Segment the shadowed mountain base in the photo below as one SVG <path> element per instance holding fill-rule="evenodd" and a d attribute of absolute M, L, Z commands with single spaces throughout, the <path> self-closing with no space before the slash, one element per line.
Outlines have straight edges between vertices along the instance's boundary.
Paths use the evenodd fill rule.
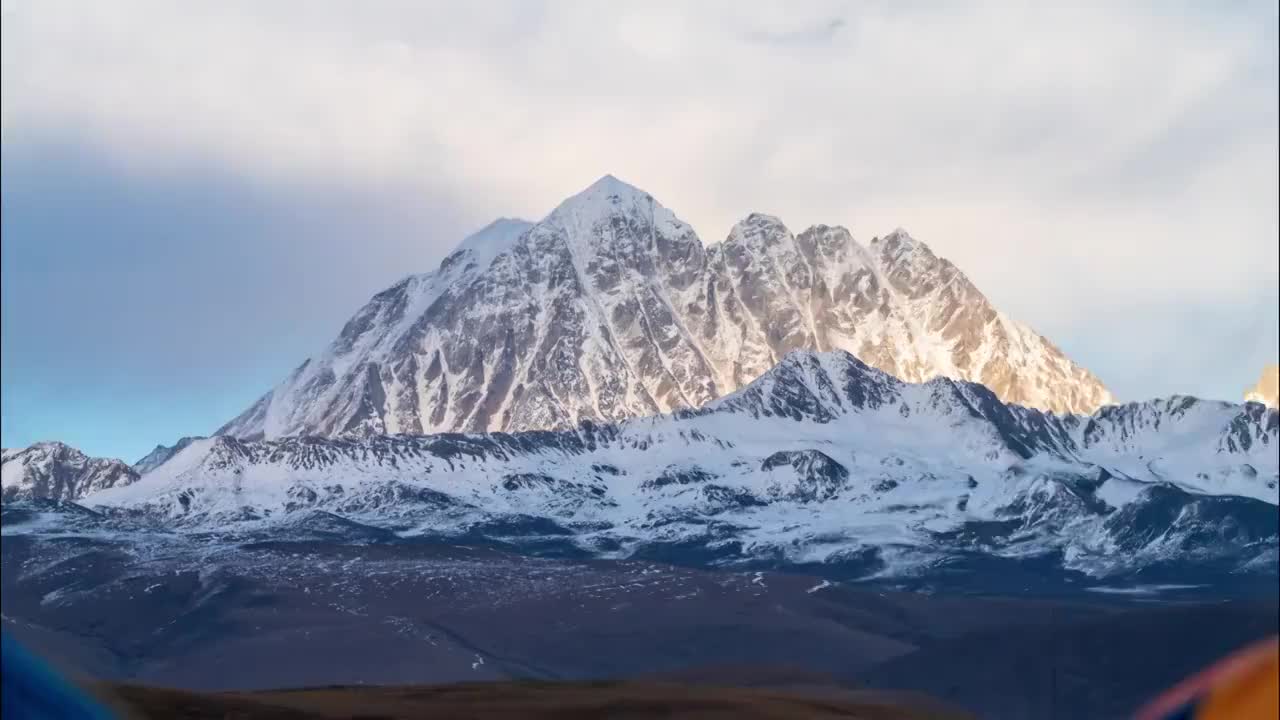
<path fill-rule="evenodd" d="M 571 720 L 668 717 L 707 720 L 764 720 L 800 718 L 843 718 L 863 720 L 912 720 L 918 718 L 957 719 L 973 717 L 943 707 L 927 699 L 908 695 L 820 687 L 789 691 L 651 682 L 599 682 L 581 683 L 507 682 L 499 683 L 471 683 L 437 686 L 365 687 L 336 687 L 244 693 L 196 693 L 131 685 L 104 686 L 99 690 L 113 700 L 126 717 L 196 720 L 232 718 L 286 720 L 309 718 L 356 718 L 388 720 L 404 718 L 497 720 L 511 718 Z"/>

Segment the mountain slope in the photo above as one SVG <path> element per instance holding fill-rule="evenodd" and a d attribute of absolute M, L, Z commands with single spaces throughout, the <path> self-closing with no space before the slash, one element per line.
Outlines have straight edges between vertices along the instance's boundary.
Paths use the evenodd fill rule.
<path fill-rule="evenodd" d="M 323 353 L 302 363 L 287 379 L 216 433 L 249 439 L 310 435 L 508 431 L 573 427 L 580 420 L 614 421 L 697 406 L 746 385 L 794 349 L 845 350 L 900 378 L 917 382 L 939 375 L 983 382 L 1006 401 L 1054 410 L 1090 412 L 1112 400 L 1105 388 L 1048 341 L 995 309 L 956 267 L 901 230 L 862 246 L 844 228 L 817 226 L 795 236 L 776 218 L 754 213 L 734 227 L 725 241 L 706 247 L 690 227 L 644 192 L 608 176 L 567 200 L 537 224 L 502 219 L 469 238 L 432 273 L 412 276 L 373 297 Z"/>
<path fill-rule="evenodd" d="M 749 386 L 696 410 L 569 430 L 480 435 L 374 436 L 362 439 L 293 438 L 247 442 L 224 436 L 196 441 L 134 485 L 96 493 L 86 501 L 97 508 L 178 528 L 295 528 L 289 532 L 333 532 L 334 518 L 409 534 L 437 534 L 552 544 L 568 552 L 716 562 L 760 561 L 845 566 L 852 574 L 901 573 L 978 557 L 1007 558 L 1046 557 L 1063 568 L 1100 574 L 1154 570 L 1190 562 L 1227 572 L 1275 563 L 1279 422 L 1274 410 L 1181 397 L 1105 408 L 1093 416 L 1061 416 L 1003 403 L 984 386 L 942 378 L 919 384 L 905 383 L 844 353 L 795 352 Z"/>
<path fill-rule="evenodd" d="M 166 462 L 177 453 L 196 440 L 205 439 L 198 436 L 188 436 L 180 439 L 172 446 L 158 445 L 150 452 L 131 466 L 133 470 L 140 475 L 145 474 Z"/>
<path fill-rule="evenodd" d="M 119 460 L 89 457 L 76 449 L 59 442 L 41 442 L 24 449 L 4 449 L 0 461 L 0 474 L 3 497 L 5 501 L 37 498 L 67 501 L 74 501 L 99 490 L 127 485 L 137 481 L 140 474 Z"/>

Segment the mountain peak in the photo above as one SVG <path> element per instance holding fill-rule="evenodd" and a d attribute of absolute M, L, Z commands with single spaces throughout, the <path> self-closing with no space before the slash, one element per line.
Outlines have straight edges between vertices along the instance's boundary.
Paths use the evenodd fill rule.
<path fill-rule="evenodd" d="M 526 228 L 532 225 L 533 222 L 519 218 L 505 217 L 499 217 L 471 236 L 467 239 L 480 235 L 504 229 L 513 228 Z"/>
<path fill-rule="evenodd" d="M 886 261 L 895 266 L 901 265 L 905 262 L 917 270 L 921 270 L 932 266 L 938 258 L 927 244 L 911 236 L 905 229 L 898 227 L 885 237 L 873 239 L 871 245 Z"/>
<path fill-rule="evenodd" d="M 804 234 L 818 233 L 827 234 L 837 234 L 852 238 L 852 232 L 846 226 L 838 224 L 836 225 L 828 225 L 824 223 L 818 223 L 811 226 L 804 231 Z"/>
<path fill-rule="evenodd" d="M 732 228 L 729 235 L 730 240 L 750 245 L 759 244 L 766 246 L 774 246 L 777 241 L 790 235 L 790 231 L 780 218 L 765 213 L 753 212 L 735 224 Z"/>
<path fill-rule="evenodd" d="M 866 364 L 845 350 L 822 351 L 800 349 L 787 352 L 778 363 L 741 389 L 714 401 L 705 407 L 711 410 L 744 411 L 754 415 L 789 417 L 796 420 L 809 419 L 823 424 L 855 408 L 875 408 L 894 400 L 903 384 L 899 380 Z"/>
<path fill-rule="evenodd" d="M 617 190 L 639 190 L 634 185 L 621 180 L 612 174 L 606 173 L 594 182 L 588 189 L 595 188 Z"/>
<path fill-rule="evenodd" d="M 85 455 L 79 449 L 60 441 L 52 440 L 34 442 L 27 450 L 38 450 L 53 453 L 66 453 L 74 457 Z"/>
<path fill-rule="evenodd" d="M 466 237 L 442 263 L 442 267 L 452 263 L 459 253 L 465 251 L 470 253 L 475 263 L 481 268 L 486 267 L 498 255 L 509 249 L 521 235 L 534 225 L 531 221 L 515 218 L 500 217 L 474 233 Z"/>
<path fill-rule="evenodd" d="M 842 349 L 822 351 L 807 349 L 798 349 L 788 352 L 776 367 L 767 372 L 774 372 L 779 368 L 788 367 L 817 369 L 831 378 L 850 376 L 865 376 L 873 379 L 877 382 L 886 382 L 892 384 L 899 382 L 896 378 L 867 364 L 850 352 Z"/>
<path fill-rule="evenodd" d="M 567 199 L 562 205 L 581 199 L 604 198 L 616 198 L 629 200 L 640 199 L 651 200 L 652 196 L 642 189 L 624 181 L 611 174 L 606 174 L 578 193 Z"/>
<path fill-rule="evenodd" d="M 184 436 L 171 446 L 159 444 L 148 454 L 133 464 L 132 468 L 141 475 L 147 473 L 166 462 L 179 452 L 195 441 L 205 439 L 205 436 Z"/>
<path fill-rule="evenodd" d="M 138 479 L 138 474 L 119 459 L 90 457 L 75 447 L 56 441 L 37 442 L 25 449 L 7 449 L 3 456 L 2 490 L 3 501 L 39 498 L 73 501 L 91 492 L 119 485 L 131 484 Z"/>
<path fill-rule="evenodd" d="M 661 207 L 649 193 L 612 175 L 605 175 L 586 188 L 561 202 L 543 221 L 566 227 L 579 226 L 583 232 L 590 232 L 595 223 L 601 219 L 621 214 L 627 215 L 646 214 L 658 211 Z"/>
<path fill-rule="evenodd" d="M 735 227 L 740 226 L 772 226 L 786 229 L 785 223 L 779 217 L 764 213 L 756 212 L 752 212 L 745 218 L 737 223 Z"/>
<path fill-rule="evenodd" d="M 882 237 L 873 238 L 870 245 L 888 248 L 913 249 L 917 247 L 924 247 L 927 249 L 926 245 L 912 236 L 908 231 L 901 227 L 897 227 L 893 231 Z"/>
<path fill-rule="evenodd" d="M 759 212 L 746 216 L 721 243 L 705 246 L 691 227 L 641 189 L 606 174 L 530 227 L 518 220 L 499 220 L 474 235 L 435 272 L 378 294 L 352 318 L 322 356 L 301 368 L 218 432 L 246 439 L 307 435 L 340 436 L 350 432 L 405 433 L 504 431 L 573 427 L 582 419 L 609 421 L 694 407 L 747 385 L 793 349 L 849 350 L 869 365 L 908 382 L 940 375 L 990 384 L 1005 401 L 1060 411 L 1090 412 L 1111 397 L 1099 382 L 1038 335 L 1003 318 L 959 271 L 899 229 L 869 248 L 857 244 L 845 229 L 825 228 L 794 235 L 779 218 Z"/>

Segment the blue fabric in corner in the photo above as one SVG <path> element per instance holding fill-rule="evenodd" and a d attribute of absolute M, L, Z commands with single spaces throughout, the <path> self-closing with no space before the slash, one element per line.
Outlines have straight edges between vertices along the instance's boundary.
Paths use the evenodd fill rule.
<path fill-rule="evenodd" d="M 61 677 L 45 663 L 21 646 L 7 633 L 0 633 L 0 707 L 0 715 L 6 720 L 113 720 L 113 714 Z"/>

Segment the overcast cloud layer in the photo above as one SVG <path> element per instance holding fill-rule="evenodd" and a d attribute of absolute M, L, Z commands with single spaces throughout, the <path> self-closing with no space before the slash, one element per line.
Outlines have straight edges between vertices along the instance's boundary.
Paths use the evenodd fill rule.
<path fill-rule="evenodd" d="M 56 436 L 98 452 L 131 456 L 183 434 L 210 431 L 326 343 L 360 303 L 407 272 L 430 270 L 464 233 L 500 215 L 535 218 L 606 172 L 643 187 L 714 242 L 751 210 L 777 214 L 796 232 L 813 223 L 846 224 L 863 241 L 901 225 L 961 266 L 999 306 L 1049 336 L 1127 400 L 1180 392 L 1235 400 L 1276 352 L 1278 266 L 1277 3 L 1082 3 L 1047 11 L 1045 3 L 421 2 L 57 2 L 3 3 L 3 440 L 6 446 Z"/>

